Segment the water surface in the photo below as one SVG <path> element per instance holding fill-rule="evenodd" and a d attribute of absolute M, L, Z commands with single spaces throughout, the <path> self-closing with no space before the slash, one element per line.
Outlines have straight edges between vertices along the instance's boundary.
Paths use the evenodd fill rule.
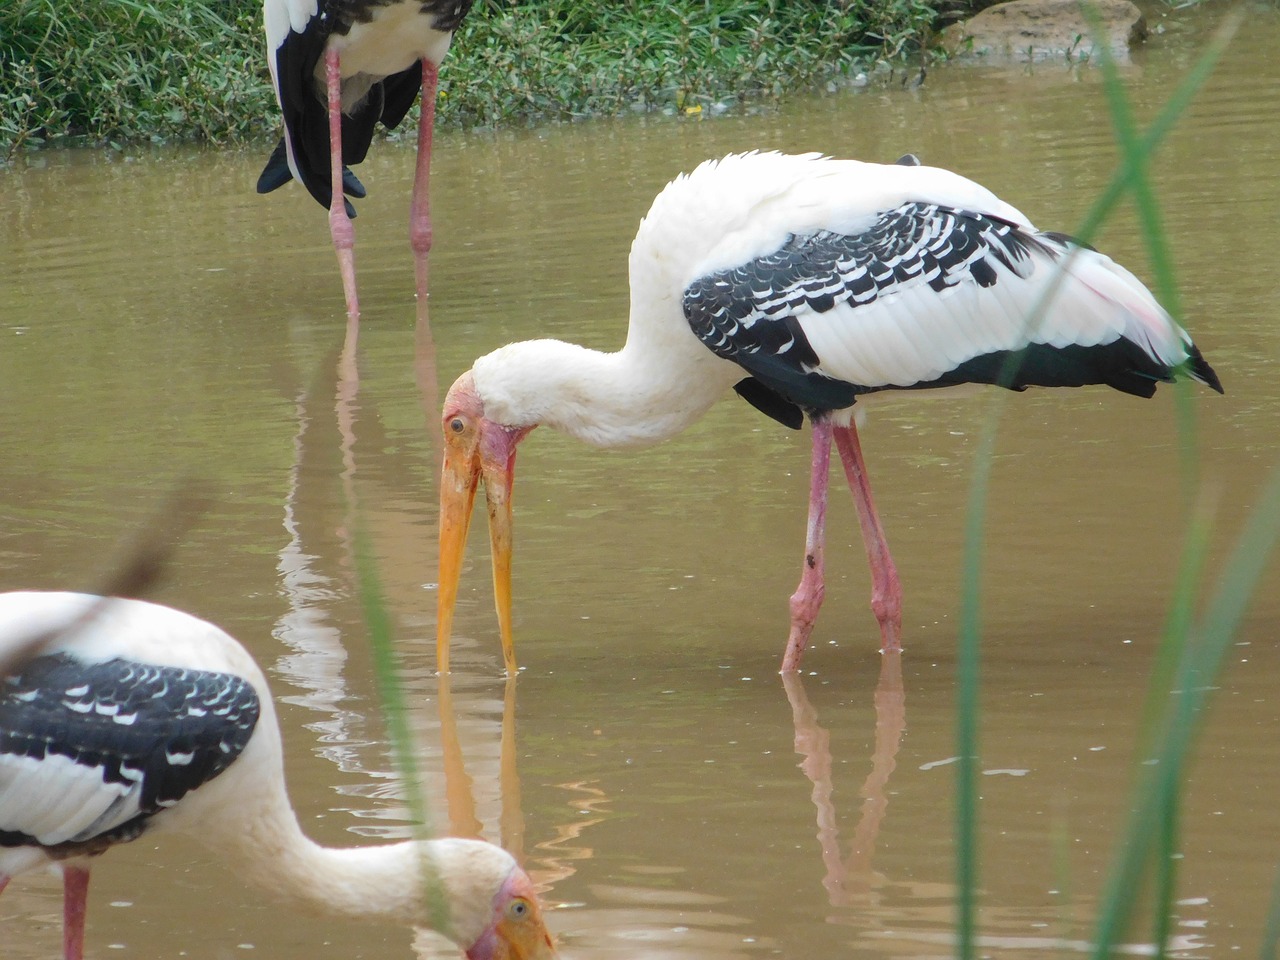
<path fill-rule="evenodd" d="M 517 499 L 516 621 L 523 673 L 513 689 L 502 682 L 483 535 L 477 533 L 463 584 L 450 689 L 433 675 L 437 412 L 444 388 L 480 354 L 513 339 L 549 335 L 614 348 L 625 335 L 626 249 L 651 198 L 675 173 L 730 150 L 773 148 L 891 160 L 908 150 L 986 183 L 1046 228 L 1073 230 L 1117 160 L 1097 72 L 1043 64 L 1032 70 L 937 69 L 919 89 L 856 89 L 701 121 L 646 118 L 517 131 L 440 134 L 437 141 L 430 343 L 415 333 L 412 264 L 405 241 L 413 150 L 383 144 L 364 167 L 357 250 L 364 315 L 357 352 L 345 358 L 342 295 L 322 211 L 298 188 L 256 197 L 257 152 L 152 149 L 36 153 L 0 175 L 0 395 L 6 415 L 0 471 L 0 587 L 95 588 L 178 480 L 204 479 L 214 505 L 181 545 L 155 597 L 216 621 L 246 642 L 266 668 L 281 704 L 290 788 L 306 829 L 336 845 L 405 833 L 352 575 L 354 504 L 369 532 L 396 621 L 439 831 L 479 833 L 516 851 L 542 885 L 570 958 L 945 957 L 952 924 L 952 699 L 963 515 L 974 450 L 993 395 L 882 404 L 863 427 L 864 448 L 905 586 L 905 657 L 881 662 L 853 505 L 836 494 L 829 519 L 828 596 L 801 679 L 784 687 L 777 673 L 803 542 L 809 444 L 730 397 L 684 435 L 648 452 L 609 455 L 541 430 L 522 446 Z M 1141 707 L 1178 559 L 1185 506 L 1173 390 L 1146 402 L 1099 389 L 1013 395 L 1002 403 L 984 559 L 982 950 L 992 957 L 1063 955 L 1080 949 L 1125 816 Z M 1192 388 L 1198 466 L 1218 508 L 1209 572 L 1216 575 L 1277 451 L 1277 280 L 1280 138 L 1274 60 L 1280 17 L 1258 10 L 1152 168 L 1176 263 L 1187 322 L 1228 389 L 1225 398 Z M 1274 564 L 1244 623 L 1198 746 L 1184 812 L 1177 955 L 1202 958 L 1258 949 L 1280 842 L 1280 708 L 1277 703 L 1280 577 Z M 311 918 L 277 907 L 193 839 L 150 835 L 95 867 L 88 928 L 90 957 L 407 957 L 437 950 L 408 931 Z M 1184 13 L 1124 74 L 1140 118 L 1151 119 L 1192 62 L 1218 11 Z M 54 879 L 23 877 L 0 898 L 5 958 L 49 957 L 59 946 L 60 888 Z M 1149 278 L 1142 239 L 1128 207 L 1110 222 L 1097 245 Z"/>

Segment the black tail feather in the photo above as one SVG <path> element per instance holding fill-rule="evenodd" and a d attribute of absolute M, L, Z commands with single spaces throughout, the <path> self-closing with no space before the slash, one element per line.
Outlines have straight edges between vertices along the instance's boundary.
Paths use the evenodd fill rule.
<path fill-rule="evenodd" d="M 1188 373 L 1195 379 L 1205 384 L 1220 394 L 1225 393 L 1217 374 L 1205 359 L 1196 345 L 1192 343 L 1188 345 L 1188 356 L 1185 366 Z"/>

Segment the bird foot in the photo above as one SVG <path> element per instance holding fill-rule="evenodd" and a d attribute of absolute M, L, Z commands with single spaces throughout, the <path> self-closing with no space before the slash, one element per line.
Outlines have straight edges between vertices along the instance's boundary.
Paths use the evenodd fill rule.
<path fill-rule="evenodd" d="M 814 618 L 805 619 L 793 618 L 792 624 L 780 670 L 783 675 L 799 671 L 803 654 L 807 646 L 814 624 Z"/>

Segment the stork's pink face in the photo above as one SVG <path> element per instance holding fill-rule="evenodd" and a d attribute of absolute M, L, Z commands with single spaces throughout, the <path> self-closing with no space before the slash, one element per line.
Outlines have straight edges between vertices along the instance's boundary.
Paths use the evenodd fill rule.
<path fill-rule="evenodd" d="M 551 937 L 544 924 L 539 903 L 531 882 L 523 870 L 515 869 L 494 899 L 493 923 L 466 953 L 468 960 L 557 960 L 557 954 Z"/>
<path fill-rule="evenodd" d="M 484 481 L 489 518 L 495 599 L 506 669 L 509 676 L 516 671 L 511 623 L 512 492 L 516 446 L 533 427 L 508 427 L 485 418 L 484 405 L 475 388 L 470 371 L 457 379 L 445 399 L 442 418 L 444 454 L 440 493 L 438 627 L 437 643 L 438 669 L 448 672 L 450 634 L 467 536 L 478 483 Z"/>

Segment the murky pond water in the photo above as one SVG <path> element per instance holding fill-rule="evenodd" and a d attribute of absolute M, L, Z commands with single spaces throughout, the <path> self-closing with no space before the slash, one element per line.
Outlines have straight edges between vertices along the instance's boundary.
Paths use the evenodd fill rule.
<path fill-rule="evenodd" d="M 430 343 L 416 336 L 406 228 L 411 149 L 379 147 L 361 174 L 372 192 L 357 221 L 363 321 L 355 362 L 342 365 L 343 301 L 323 214 L 300 190 L 254 196 L 258 154 L 156 150 L 39 153 L 0 174 L 0 450 L 0 587 L 93 588 L 180 479 L 205 479 L 215 505 L 181 545 L 157 598 L 214 620 L 242 639 L 266 666 L 281 704 L 291 794 L 307 829 L 330 844 L 404 833 L 353 577 L 354 503 L 369 533 L 398 628 L 439 830 L 482 834 L 518 852 L 555 906 L 550 921 L 569 957 L 944 957 L 951 928 L 954 656 L 963 513 L 974 449 L 991 397 L 886 403 L 864 427 L 864 444 L 906 590 L 904 658 L 880 662 L 855 514 L 846 496 L 832 499 L 828 597 L 802 677 L 785 687 L 776 673 L 803 541 L 808 444 L 730 398 L 684 436 L 642 454 L 603 454 L 542 430 L 522 446 L 517 512 L 516 617 L 523 676 L 504 685 L 481 533 L 464 577 L 450 690 L 433 675 L 437 414 L 442 389 L 478 355 L 510 340 L 546 334 L 612 348 L 625 332 L 626 252 L 638 220 L 664 182 L 707 157 L 758 146 L 891 160 L 907 150 L 985 182 L 1045 227 L 1072 230 L 1116 163 L 1096 73 L 1042 65 L 1033 71 L 936 70 L 921 89 L 856 91 L 703 122 L 656 119 L 438 138 Z M 1073 953 L 1086 938 L 1126 807 L 1141 707 L 1184 529 L 1173 391 L 1146 402 L 1096 389 L 1013 396 L 1003 405 L 986 543 L 982 813 L 983 953 L 1000 957 Z M 1217 493 L 1219 525 L 1209 566 L 1216 575 L 1277 451 L 1280 155 L 1277 12 L 1259 9 L 1153 166 L 1191 329 L 1227 386 L 1225 398 L 1193 390 L 1201 472 Z M 1186 799 L 1177 953 L 1198 958 L 1257 950 L 1280 849 L 1279 576 L 1274 563 L 1243 625 L 1200 742 Z M 276 906 L 194 840 L 152 835 L 101 860 L 90 895 L 90 957 L 406 957 L 441 950 L 407 931 L 301 916 Z M 0 897 L 0 932 L 7 960 L 52 956 L 60 943 L 60 886 L 25 876 Z M 1219 13 L 1210 9 L 1157 38 L 1125 74 L 1140 117 L 1151 118 L 1186 71 Z M 1112 221 L 1098 245 L 1148 277 L 1142 240 L 1128 208 Z"/>

